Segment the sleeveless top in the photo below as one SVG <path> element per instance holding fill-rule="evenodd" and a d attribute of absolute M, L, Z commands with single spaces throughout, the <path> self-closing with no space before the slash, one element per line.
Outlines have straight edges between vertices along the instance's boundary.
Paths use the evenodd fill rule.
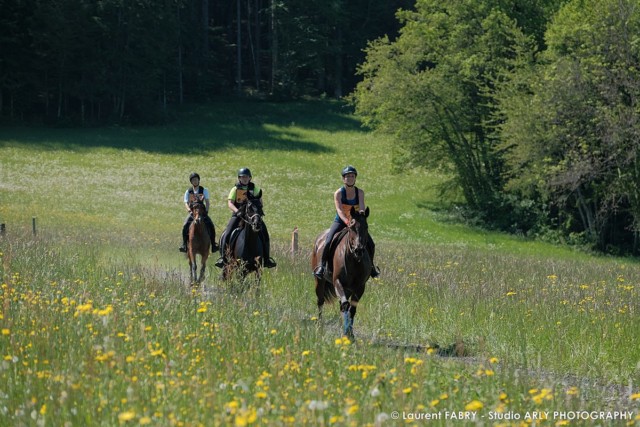
<path fill-rule="evenodd" d="M 346 189 L 343 185 L 340 190 L 341 192 L 341 196 L 342 210 L 346 217 L 350 220 L 351 216 L 350 212 L 352 207 L 359 207 L 359 189 L 355 186 L 355 198 L 351 199 L 348 199 L 346 193 Z M 341 222 L 342 220 L 337 212 L 334 221 Z"/>

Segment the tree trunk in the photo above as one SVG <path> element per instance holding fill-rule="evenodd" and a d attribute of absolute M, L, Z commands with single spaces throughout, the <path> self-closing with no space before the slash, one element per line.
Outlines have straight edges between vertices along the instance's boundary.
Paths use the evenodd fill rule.
<path fill-rule="evenodd" d="M 183 77 L 182 43 L 181 17 L 180 12 L 180 5 L 178 5 L 176 9 L 177 23 L 178 28 L 177 29 L 177 65 L 178 91 L 179 105 L 183 105 L 184 100 Z M 203 8 L 204 11 L 204 5 Z"/>
<path fill-rule="evenodd" d="M 241 32 L 241 0 L 236 0 L 237 6 L 237 26 L 236 24 L 237 36 L 236 40 L 237 46 L 237 68 L 236 72 L 237 94 L 241 96 L 242 88 L 242 56 L 241 45 L 242 41 Z"/>
<path fill-rule="evenodd" d="M 276 9 L 276 0 L 271 0 L 271 23 L 270 27 L 271 35 L 271 85 L 270 92 L 273 94 L 275 91 L 277 75 L 278 65 L 278 39 L 277 32 Z"/>
<path fill-rule="evenodd" d="M 335 62 L 334 85 L 334 97 L 338 99 L 342 98 L 343 94 L 342 82 L 343 64 L 342 32 L 342 28 L 338 28 L 337 31 L 336 42 L 337 45 L 335 55 Z"/>
<path fill-rule="evenodd" d="M 179 95 L 179 105 L 183 105 L 184 99 L 183 76 L 182 50 L 182 46 L 181 41 L 178 45 L 178 73 Z"/>
<path fill-rule="evenodd" d="M 260 12 L 259 4 L 259 0 L 254 0 L 254 9 L 255 43 L 256 67 L 255 72 L 256 76 L 256 89 L 259 91 L 261 87 L 261 49 L 262 51 L 261 42 Z"/>
<path fill-rule="evenodd" d="M 57 118 L 60 119 L 62 114 L 63 95 L 62 92 L 62 83 L 63 82 L 59 81 L 58 88 L 58 95 L 57 114 Z"/>
<path fill-rule="evenodd" d="M 204 63 L 207 64 L 208 60 L 209 50 L 209 0 L 202 0 L 202 58 Z"/>

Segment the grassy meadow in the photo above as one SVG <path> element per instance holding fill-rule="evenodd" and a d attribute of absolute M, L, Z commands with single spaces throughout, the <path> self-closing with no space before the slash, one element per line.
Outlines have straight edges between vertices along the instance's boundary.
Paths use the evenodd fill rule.
<path fill-rule="evenodd" d="M 150 425 L 154 426 L 269 425 L 359 426 L 364 425 L 640 425 L 640 264 L 636 259 L 593 256 L 566 248 L 472 228 L 451 221 L 434 187 L 443 177 L 424 171 L 391 172 L 393 141 L 366 131 L 342 104 L 322 100 L 283 104 L 231 102 L 187 109 L 164 127 L 111 127 L 83 129 L 0 127 L 0 222 L 7 226 L 0 243 L 0 426 L 77 426 Z M 182 202 L 190 171 L 198 171 L 211 196 L 211 214 L 219 236 L 229 217 L 225 199 L 241 166 L 248 166 L 264 192 L 264 206 L 278 268 L 265 271 L 259 286 L 221 282 L 211 259 L 204 285 L 195 290 L 188 286 L 188 262 L 177 250 L 185 214 Z M 370 281 L 355 318 L 355 341 L 341 337 L 338 305 L 329 305 L 318 320 L 309 257 L 314 237 L 333 220 L 332 192 L 341 185 L 339 172 L 346 163 L 356 166 L 372 212 L 368 224 L 376 241 L 381 277 Z M 300 251 L 290 253 L 291 232 L 298 227 Z M 32 233 L 32 218 L 36 218 L 37 234 Z"/>

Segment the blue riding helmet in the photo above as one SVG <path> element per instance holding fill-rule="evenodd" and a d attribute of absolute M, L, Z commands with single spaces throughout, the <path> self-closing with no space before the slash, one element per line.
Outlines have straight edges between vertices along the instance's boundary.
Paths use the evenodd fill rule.
<path fill-rule="evenodd" d="M 251 172 L 248 168 L 244 167 L 238 170 L 238 176 L 249 176 L 250 178 L 252 177 Z"/>

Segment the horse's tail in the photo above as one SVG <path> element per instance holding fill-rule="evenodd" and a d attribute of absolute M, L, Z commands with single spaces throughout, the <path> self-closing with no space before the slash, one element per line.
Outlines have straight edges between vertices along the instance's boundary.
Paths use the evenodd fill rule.
<path fill-rule="evenodd" d="M 323 287 L 323 293 L 325 302 L 330 303 L 337 299 L 337 295 L 335 291 L 335 287 L 329 282 L 325 280 L 323 280 L 317 285 Z"/>

